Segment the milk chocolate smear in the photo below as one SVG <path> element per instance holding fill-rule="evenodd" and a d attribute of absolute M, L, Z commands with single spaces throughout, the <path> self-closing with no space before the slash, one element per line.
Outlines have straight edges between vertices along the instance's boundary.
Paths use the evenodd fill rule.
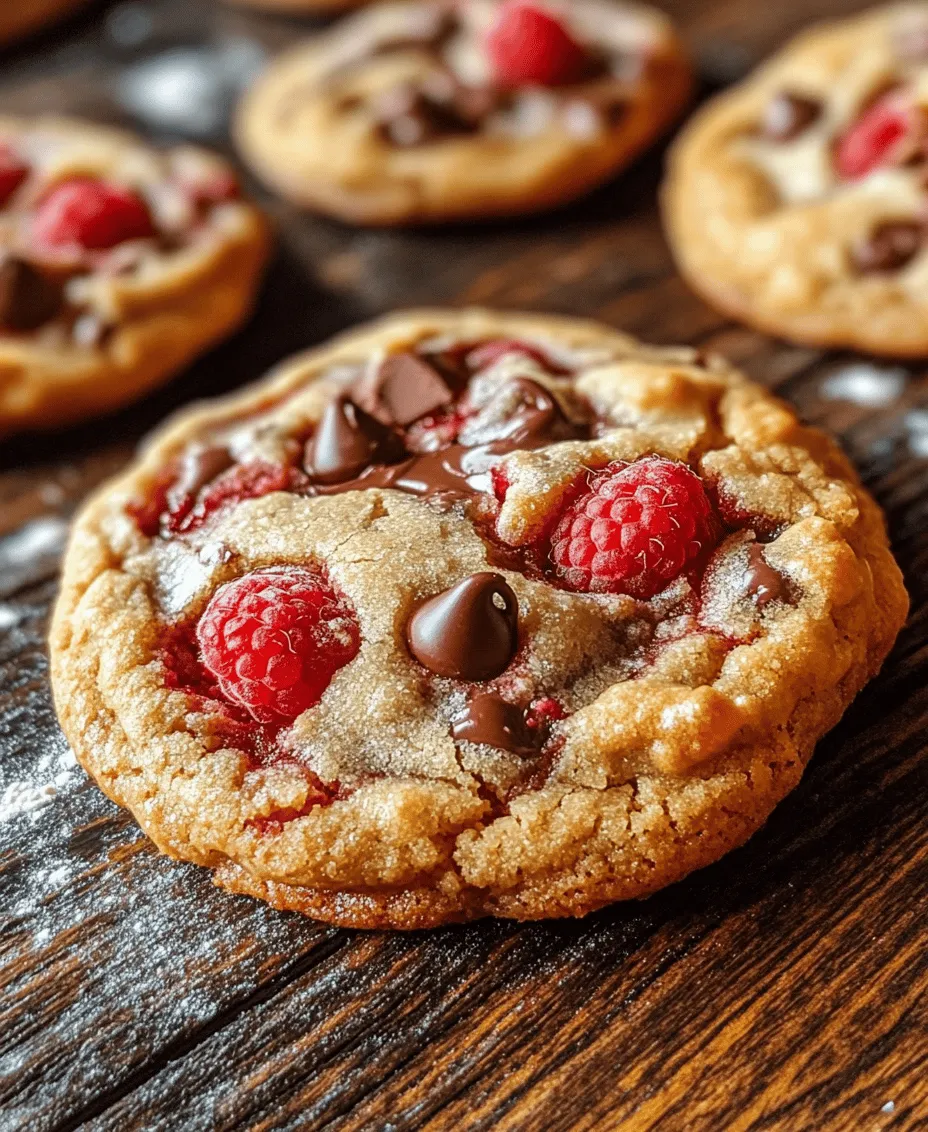
<path fill-rule="evenodd" d="M 346 395 L 339 395 L 329 403 L 313 436 L 306 446 L 304 466 L 308 474 L 321 484 L 338 484 L 356 477 L 361 471 L 375 463 L 389 464 L 402 459 L 406 454 L 400 439 L 394 432 L 355 404 Z"/>
<path fill-rule="evenodd" d="M 527 724 L 524 712 L 518 707 L 505 701 L 496 692 L 481 692 L 472 696 L 464 710 L 452 720 L 452 737 L 457 740 L 483 744 L 522 756 L 536 755 L 543 744 L 544 735 L 541 728 L 530 728 Z"/>
<path fill-rule="evenodd" d="M 518 647 L 518 604 L 515 594 L 502 576 L 492 572 L 481 572 L 465 579 L 453 587 L 427 600 L 416 609 L 408 623 L 406 633 L 409 650 L 416 660 L 436 675 L 469 681 L 486 681 L 498 676 L 508 667 Z"/>

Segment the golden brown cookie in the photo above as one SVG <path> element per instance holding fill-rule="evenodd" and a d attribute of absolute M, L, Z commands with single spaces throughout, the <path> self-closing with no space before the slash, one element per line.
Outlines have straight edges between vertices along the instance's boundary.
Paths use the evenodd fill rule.
<path fill-rule="evenodd" d="M 268 250 L 267 228 L 257 208 L 241 199 L 233 172 L 222 159 L 191 146 L 159 153 L 127 133 L 75 120 L 0 118 L 0 433 L 57 426 L 116 408 L 162 382 L 239 325 L 250 310 Z"/>
<path fill-rule="evenodd" d="M 720 309 L 766 331 L 809 344 L 852 347 L 887 355 L 916 356 L 928 353 L 928 3 L 893 5 L 805 32 L 742 83 L 711 101 L 686 129 L 672 150 L 663 203 L 667 228 L 681 270 L 695 290 Z"/>
<path fill-rule="evenodd" d="M 238 113 L 237 136 L 244 157 L 267 183 L 298 204 L 362 224 L 406 224 L 533 212 L 572 200 L 618 172 L 654 140 L 678 114 L 690 91 L 690 71 L 669 21 L 651 9 L 599 0 L 541 4 L 524 0 L 472 0 L 459 6 L 431 0 L 424 2 L 376 4 L 277 59 L 246 96 Z"/>
<path fill-rule="evenodd" d="M 61 724 L 80 761 L 112 798 L 129 809 L 163 852 L 208 866 L 223 886 L 345 926 L 412 928 L 488 915 L 523 919 L 580 915 L 614 900 L 645 896 L 743 843 L 799 779 L 816 742 L 879 669 L 906 615 L 907 600 L 878 509 L 835 444 L 719 359 L 703 360 L 691 349 L 652 349 L 595 322 L 471 310 L 396 315 L 290 361 L 249 391 L 187 413 L 150 442 L 137 463 L 99 492 L 75 522 L 51 636 L 53 689 Z"/>
<path fill-rule="evenodd" d="M 45 25 L 75 10 L 88 0 L 4 0 L 0 5 L 0 45 L 38 30 Z"/>

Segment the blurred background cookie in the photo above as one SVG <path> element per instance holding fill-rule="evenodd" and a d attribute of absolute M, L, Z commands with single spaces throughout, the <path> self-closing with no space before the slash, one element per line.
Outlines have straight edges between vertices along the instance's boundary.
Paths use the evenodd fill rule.
<path fill-rule="evenodd" d="M 619 171 L 656 138 L 679 113 L 690 91 L 690 71 L 684 53 L 668 20 L 653 10 L 595 0 L 540 5 L 526 0 L 475 0 L 459 5 L 427 2 L 377 4 L 278 58 L 245 97 L 238 116 L 237 134 L 243 155 L 262 179 L 293 202 L 361 224 L 400 224 L 530 213 L 573 200 Z"/>
<path fill-rule="evenodd" d="M 257 209 L 240 199 L 236 178 L 224 160 L 191 146 L 160 153 L 124 132 L 70 119 L 25 119 L 0 117 L 0 434 L 27 428 L 47 428 L 73 421 L 123 405 L 168 377 L 238 325 L 250 309 L 267 248 L 265 225 Z"/>
<path fill-rule="evenodd" d="M 719 308 L 769 332 L 809 344 L 853 347 L 882 354 L 914 357 L 928 352 L 928 77 L 928 5 L 895 5 L 805 32 L 747 80 L 710 102 L 674 146 L 664 198 L 666 221 L 679 266 L 694 289 Z"/>

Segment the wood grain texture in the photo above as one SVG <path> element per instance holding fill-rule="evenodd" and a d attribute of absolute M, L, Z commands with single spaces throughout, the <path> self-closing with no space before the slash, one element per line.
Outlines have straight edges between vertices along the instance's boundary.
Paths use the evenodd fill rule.
<path fill-rule="evenodd" d="M 5 1132 L 290 1129 L 381 1130 L 443 1129 L 566 1130 L 906 1130 L 928 1128 L 928 961 L 926 957 L 928 642 L 928 415 L 926 369 L 908 366 L 899 397 L 870 408 L 834 397 L 828 377 L 855 359 L 782 345 L 730 324 L 692 297 L 677 278 L 659 230 L 654 201 L 662 160 L 655 153 L 583 204 L 533 221 L 411 233 L 355 232 L 265 200 L 280 227 L 281 247 L 256 319 L 243 333 L 138 407 L 54 438 L 20 438 L 0 449 L 0 793 L 11 784 L 55 785 L 49 805 L 0 824 L 0 1128 Z M 43 642 L 67 517 L 89 489 L 128 460 L 135 442 L 167 413 L 191 399 L 234 388 L 291 351 L 392 307 L 438 301 L 589 314 L 660 343 L 687 341 L 719 349 L 795 403 L 806 420 L 835 430 L 885 509 L 913 599 L 913 615 L 885 671 L 820 747 L 802 784 L 747 847 L 645 903 L 608 909 L 581 922 L 523 926 L 493 922 L 406 936 L 339 931 L 221 894 L 202 871 L 158 857 L 130 820 L 70 765 L 51 707 Z M 88 15 L 3 58 L 0 108 L 61 109 L 120 119 L 119 86 L 138 59 L 195 46 L 213 61 L 280 47 L 300 32 L 300 23 L 225 9 L 209 0 L 152 0 L 130 7 L 97 4 Z M 863 6 L 824 0 L 758 5 L 752 0 L 677 0 L 664 5 L 681 19 L 708 86 L 730 81 L 808 19 Z M 206 140 L 225 145 L 222 121 L 200 125 Z"/>

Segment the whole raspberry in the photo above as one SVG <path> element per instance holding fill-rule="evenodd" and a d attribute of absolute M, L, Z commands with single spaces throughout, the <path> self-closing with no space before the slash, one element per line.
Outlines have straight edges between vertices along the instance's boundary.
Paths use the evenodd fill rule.
<path fill-rule="evenodd" d="M 210 601 L 196 629 L 204 666 L 215 676 L 224 695 L 261 723 L 288 723 L 318 702 L 337 671 L 353 659 L 360 648 L 360 632 L 355 614 L 319 573 L 301 566 L 261 569 L 222 586 Z"/>
<path fill-rule="evenodd" d="M 34 241 L 40 249 L 54 253 L 85 250 L 102 251 L 130 240 L 150 238 L 155 235 L 155 228 L 147 206 L 141 198 L 127 188 L 86 177 L 77 177 L 58 184 L 41 201 L 34 216 L 32 232 Z"/>
<path fill-rule="evenodd" d="M 909 96 L 895 89 L 877 100 L 855 121 L 838 141 L 835 157 L 837 172 L 844 180 L 858 180 L 879 168 L 901 159 L 909 144 L 916 141 L 920 123 L 920 117 Z"/>
<path fill-rule="evenodd" d="M 29 175 L 29 167 L 16 154 L 9 146 L 0 144 L 0 207 L 4 206 Z"/>
<path fill-rule="evenodd" d="M 588 52 L 573 39 L 568 30 L 551 12 L 529 0 L 508 0 L 502 6 L 498 18 L 487 34 L 485 44 L 497 83 L 506 87 L 525 85 L 558 86 L 582 79 L 588 63 Z"/>
<path fill-rule="evenodd" d="M 664 589 L 715 540 L 716 527 L 715 515 L 700 478 L 682 464 L 658 457 L 648 457 L 627 465 L 615 463 L 592 476 L 586 490 L 566 508 L 551 539 L 551 558 L 558 576 L 568 588 L 579 591 L 625 593 L 645 600 Z"/>

